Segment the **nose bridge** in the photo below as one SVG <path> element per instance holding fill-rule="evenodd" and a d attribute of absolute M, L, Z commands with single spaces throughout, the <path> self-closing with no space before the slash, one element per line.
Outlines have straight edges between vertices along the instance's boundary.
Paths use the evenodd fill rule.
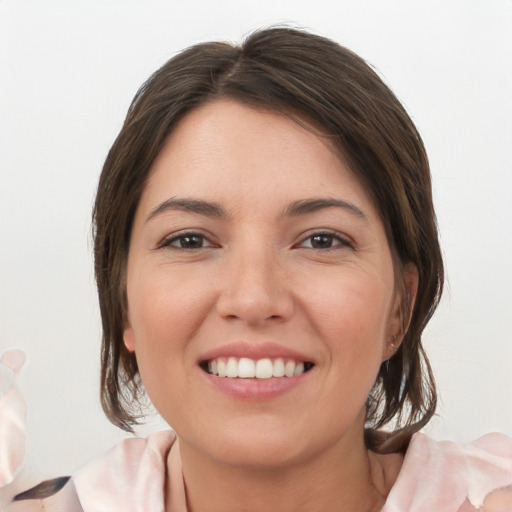
<path fill-rule="evenodd" d="M 219 300 L 219 311 L 222 316 L 242 319 L 250 323 L 257 323 L 269 319 L 286 319 L 290 316 L 292 308 L 292 301 L 284 275 L 281 258 L 276 249 L 267 241 L 253 239 L 236 245 L 226 259 L 226 270 L 224 276 L 223 290 Z"/>

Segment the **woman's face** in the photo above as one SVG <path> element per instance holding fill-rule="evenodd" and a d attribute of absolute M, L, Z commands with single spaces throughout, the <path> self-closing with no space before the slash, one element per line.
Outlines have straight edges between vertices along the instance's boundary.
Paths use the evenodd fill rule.
<path fill-rule="evenodd" d="M 380 217 L 361 184 L 323 140 L 287 118 L 274 113 L 256 110 L 224 99 L 201 107 L 186 116 L 172 133 L 154 165 L 135 217 L 127 267 L 128 314 L 124 334 L 125 346 L 135 352 L 143 382 L 154 405 L 179 436 L 182 448 L 229 464 L 255 466 L 282 465 L 300 461 L 326 450 L 360 442 L 363 432 L 366 400 L 383 360 L 391 356 L 390 338 L 399 333 L 399 299 L 395 292 L 392 258 Z"/>

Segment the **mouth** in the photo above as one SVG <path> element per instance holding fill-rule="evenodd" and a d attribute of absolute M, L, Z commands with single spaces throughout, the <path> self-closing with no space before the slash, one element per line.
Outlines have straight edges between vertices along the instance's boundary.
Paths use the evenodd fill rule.
<path fill-rule="evenodd" d="M 290 378 L 299 376 L 309 371 L 314 367 L 314 363 L 310 362 L 291 359 L 279 358 L 270 358 L 252 359 L 245 357 L 219 357 L 203 361 L 199 364 L 202 370 L 211 375 L 223 378 L 236 379 L 259 379 L 282 378 Z"/>

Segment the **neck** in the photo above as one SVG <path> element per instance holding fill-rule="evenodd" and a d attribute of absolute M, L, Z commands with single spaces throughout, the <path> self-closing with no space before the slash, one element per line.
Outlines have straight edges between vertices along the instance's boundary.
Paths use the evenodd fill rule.
<path fill-rule="evenodd" d="M 398 473 L 400 456 L 377 456 L 367 451 L 362 436 L 356 444 L 351 438 L 347 443 L 341 442 L 315 457 L 273 468 L 258 468 L 230 466 L 205 456 L 180 440 L 183 471 L 189 512 L 224 512 L 228 510 L 247 512 L 266 510 L 278 510 L 282 512 L 353 512 L 367 512 L 380 510 Z"/>

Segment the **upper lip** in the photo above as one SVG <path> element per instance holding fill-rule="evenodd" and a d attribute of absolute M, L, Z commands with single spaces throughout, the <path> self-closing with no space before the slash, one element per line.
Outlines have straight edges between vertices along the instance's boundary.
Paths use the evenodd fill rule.
<path fill-rule="evenodd" d="M 272 342 L 256 343 L 252 343 L 241 341 L 221 346 L 204 353 L 200 358 L 200 362 L 207 361 L 221 357 L 232 357 L 241 358 L 243 357 L 255 360 L 267 358 L 275 359 L 280 358 L 302 362 L 314 362 L 311 358 L 300 352 Z"/>

